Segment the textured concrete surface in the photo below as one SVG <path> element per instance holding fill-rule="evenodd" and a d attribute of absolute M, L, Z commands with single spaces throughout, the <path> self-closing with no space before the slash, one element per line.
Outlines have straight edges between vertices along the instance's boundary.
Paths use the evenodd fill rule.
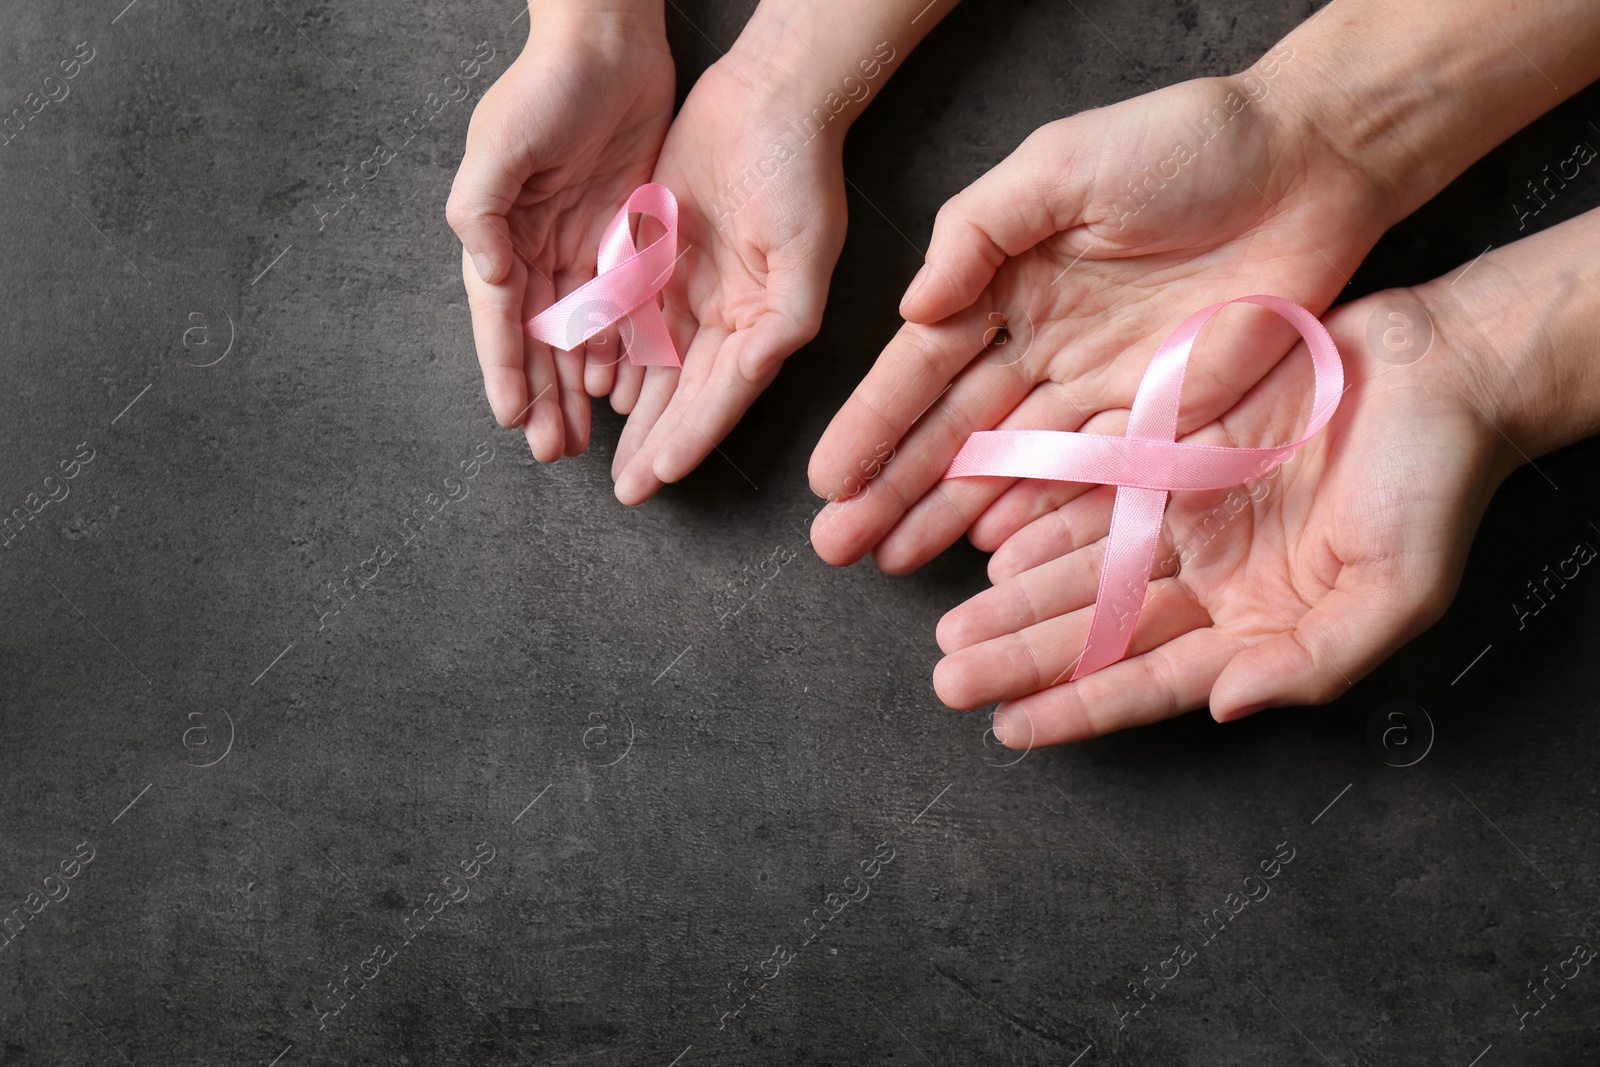
<path fill-rule="evenodd" d="M 1450 616 L 1335 705 L 1217 727 L 1203 715 L 1025 759 L 984 746 L 984 718 L 942 710 L 929 687 L 937 615 L 984 585 L 979 555 L 961 547 L 909 579 L 826 568 L 803 545 L 809 447 L 885 339 L 938 205 L 1050 118 L 1247 62 L 1311 10 L 1303 0 L 968 3 L 914 54 L 851 136 L 852 227 L 823 331 L 705 469 L 639 511 L 615 505 L 606 472 L 621 420 L 601 416 L 590 455 L 543 469 L 489 419 L 471 347 L 455 245 L 441 214 L 471 106 L 451 103 L 336 217 L 324 193 L 485 40 L 494 51 L 472 99 L 521 46 L 515 3 L 10 3 L 0 7 L 0 106 L 9 111 L 87 41 L 93 57 L 0 157 L 3 510 L 57 496 L 0 555 L 0 908 L 19 917 L 0 955 L 0 1064 L 1016 1064 L 1595 1063 L 1600 979 L 1588 966 L 1520 1029 L 1530 989 L 1596 933 L 1596 578 L 1579 578 L 1520 632 L 1511 603 L 1579 540 L 1600 545 L 1594 442 L 1519 472 L 1493 504 Z M 1518 190 L 1600 118 L 1600 96 L 1590 91 L 1519 136 L 1383 242 L 1351 292 L 1433 276 L 1513 237 Z M 754 5 L 677 2 L 669 17 L 684 90 Z M 1437 735 L 1415 766 L 1386 766 L 1367 736 L 1392 699 L 1424 707 Z M 1276 855 L 1271 891 L 1208 941 L 1203 922 Z M 742 598 L 741 575 L 787 547 L 796 555 L 726 629 L 717 619 Z M 1127 983 L 1171 967 L 1191 955 L 1155 1002 L 1128 1020 Z M 376 567 L 381 577 L 318 630 L 330 584 Z M 1593 175 L 1540 224 L 1596 204 Z M 418 535 L 403 524 L 428 494 L 448 501 Z M 1400 724 L 1420 751 L 1426 724 L 1414 710 Z"/>

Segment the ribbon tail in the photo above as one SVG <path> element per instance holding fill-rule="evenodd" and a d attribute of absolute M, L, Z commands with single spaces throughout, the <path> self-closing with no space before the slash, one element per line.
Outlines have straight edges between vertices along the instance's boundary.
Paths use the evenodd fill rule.
<path fill-rule="evenodd" d="M 629 313 L 627 317 L 631 330 L 627 347 L 628 358 L 633 365 L 679 367 L 681 363 L 672 341 L 661 310 L 652 298 Z"/>
<path fill-rule="evenodd" d="M 1143 606 L 1161 530 L 1163 513 L 1170 493 L 1164 490 L 1120 487 L 1116 495 L 1099 588 L 1086 644 L 1070 680 L 1075 681 L 1118 661 L 1126 654 Z"/>

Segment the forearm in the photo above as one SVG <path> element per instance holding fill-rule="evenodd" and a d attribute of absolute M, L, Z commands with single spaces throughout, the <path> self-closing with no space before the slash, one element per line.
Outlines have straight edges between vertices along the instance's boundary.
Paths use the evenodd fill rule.
<path fill-rule="evenodd" d="M 1416 290 L 1432 315 L 1445 351 L 1462 360 L 1458 385 L 1504 436 L 1505 469 L 1600 432 L 1600 208 L 1492 252 L 1474 263 Z"/>
<path fill-rule="evenodd" d="M 762 0 L 725 61 L 760 94 L 787 107 L 805 138 L 822 137 L 838 143 L 910 51 L 958 0 Z"/>
<path fill-rule="evenodd" d="M 1273 65 L 1272 92 L 1262 103 L 1270 112 L 1322 142 L 1372 181 L 1388 224 L 1398 221 L 1430 198 L 1475 161 L 1533 119 L 1600 76 L 1600 4 L 1590 0 L 1449 0 L 1445 3 L 1400 3 L 1395 0 L 1335 0 L 1289 35 L 1262 63 Z M 1263 76 L 1260 63 L 1247 73 Z"/>

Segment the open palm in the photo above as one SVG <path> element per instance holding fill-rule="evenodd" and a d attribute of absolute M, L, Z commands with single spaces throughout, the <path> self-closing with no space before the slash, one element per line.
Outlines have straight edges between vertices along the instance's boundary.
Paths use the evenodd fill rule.
<path fill-rule="evenodd" d="M 463 160 L 446 213 L 464 246 L 463 271 L 486 393 L 499 423 L 523 426 L 534 456 L 545 463 L 584 451 L 590 432 L 589 398 L 610 392 L 620 352 L 614 328 L 567 353 L 524 335 L 523 322 L 593 277 L 600 236 L 622 203 L 653 171 L 671 116 L 674 80 L 672 59 L 660 27 L 650 26 L 603 32 L 598 22 L 573 29 L 533 23 L 528 46 L 474 110 Z"/>
<path fill-rule="evenodd" d="M 1320 703 L 1334 698 L 1440 616 L 1454 594 L 1472 535 L 1505 466 L 1495 472 L 1497 433 L 1478 415 L 1461 357 L 1441 337 L 1423 361 L 1403 366 L 1384 362 L 1367 346 L 1368 324 L 1394 306 L 1412 307 L 1419 324 L 1428 320 L 1410 293 L 1388 292 L 1339 308 L 1326 322 L 1343 356 L 1349 386 L 1332 421 L 1277 470 L 1231 490 L 1173 493 L 1166 510 L 1154 574 L 1126 659 L 1073 682 L 1066 682 L 1086 637 L 1110 524 L 1113 487 L 1094 487 L 1049 514 L 1021 525 L 1017 512 L 985 517 L 989 535 L 1004 540 L 990 561 L 993 587 L 944 616 L 937 635 L 946 656 L 935 669 L 936 691 L 952 707 L 969 709 L 1000 701 L 995 730 L 1006 744 L 1019 748 L 1079 740 L 1206 706 L 1223 722 L 1269 706 Z M 1309 359 L 1302 345 L 1261 381 L 1235 410 L 1182 439 L 1251 448 L 1295 439 L 1310 411 Z M 1204 368 L 1216 339 L 1202 334 L 1197 361 Z"/>
<path fill-rule="evenodd" d="M 900 573 L 922 565 L 969 529 L 980 548 L 998 544 L 993 529 L 1021 525 L 1066 503 L 1083 486 L 984 479 L 939 480 L 970 433 L 993 428 L 1118 431 L 1145 368 L 1168 330 L 1206 304 L 1260 291 L 1288 297 L 1319 313 L 1330 305 L 1384 227 L 1370 184 L 1321 145 L 1259 103 L 1234 79 L 1205 78 L 1049 124 L 940 211 L 925 266 L 901 307 L 908 320 L 831 424 L 811 459 L 811 485 L 821 495 L 837 498 L 862 459 L 888 443 L 897 457 L 869 487 L 812 530 L 821 557 L 842 566 L 871 550 L 882 568 Z M 1248 363 L 1208 377 L 1203 366 L 1192 371 L 1180 432 L 1203 426 L 1227 411 L 1295 341 L 1293 330 L 1264 314 L 1227 316 L 1211 330 L 1211 346 L 1250 355 Z"/>
<path fill-rule="evenodd" d="M 639 504 L 666 483 L 681 479 L 710 453 L 778 372 L 787 357 L 817 334 L 829 281 L 843 243 L 846 213 L 841 148 L 832 138 L 803 139 L 803 128 L 780 114 L 787 101 L 766 103 L 726 60 L 710 68 L 696 84 L 671 128 L 654 177 L 678 197 L 680 260 L 664 292 L 664 315 L 682 356 L 683 368 L 621 368 L 612 400 L 620 411 L 631 411 L 612 469 L 619 500 Z"/>

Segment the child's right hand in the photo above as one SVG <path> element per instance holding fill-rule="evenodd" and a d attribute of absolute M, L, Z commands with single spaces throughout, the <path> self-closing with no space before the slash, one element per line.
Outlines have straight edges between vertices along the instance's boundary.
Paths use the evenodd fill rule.
<path fill-rule="evenodd" d="M 464 245 L 463 271 L 488 401 L 501 426 L 522 425 L 535 458 L 547 463 L 587 447 L 590 423 L 589 398 L 609 393 L 619 345 L 613 328 L 588 342 L 593 357 L 586 369 L 586 348 L 561 353 L 523 334 L 524 321 L 594 276 L 600 234 L 627 197 L 651 176 L 672 114 L 674 73 L 659 0 L 545 0 L 531 5 L 529 43 L 504 75 L 485 93 L 472 116 L 465 153 L 447 206 L 447 218 Z"/>

